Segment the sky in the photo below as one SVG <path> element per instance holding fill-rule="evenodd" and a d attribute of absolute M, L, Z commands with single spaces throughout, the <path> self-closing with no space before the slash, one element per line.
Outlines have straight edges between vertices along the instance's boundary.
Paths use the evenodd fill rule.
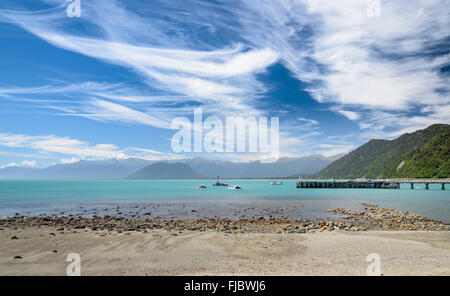
<path fill-rule="evenodd" d="M 175 153 L 171 147 L 171 140 L 177 130 L 170 125 L 173 119 L 181 116 L 192 120 L 195 108 L 202 108 L 204 118 L 213 116 L 225 121 L 226 116 L 259 117 L 279 117 L 280 156 L 295 157 L 318 153 L 328 156 L 348 152 L 374 138 L 392 139 L 404 133 L 424 128 L 435 123 L 450 123 L 450 2 L 434 0 L 342 0 L 338 1 L 308 0 L 211 1 L 191 0 L 120 1 L 80 0 L 81 17 L 68 17 L 66 8 L 73 3 L 63 0 L 1 0 L 0 5 L 0 168 L 11 166 L 45 167 L 57 163 L 69 163 L 81 160 L 137 157 L 152 160 L 179 159 L 199 156 L 207 158 L 240 161 L 258 160 L 261 153 Z"/>

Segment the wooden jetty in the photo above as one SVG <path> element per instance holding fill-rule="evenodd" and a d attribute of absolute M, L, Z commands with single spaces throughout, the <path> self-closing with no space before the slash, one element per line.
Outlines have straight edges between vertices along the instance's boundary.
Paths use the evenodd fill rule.
<path fill-rule="evenodd" d="M 424 184 L 427 191 L 429 188 L 429 184 L 441 184 L 441 190 L 445 190 L 445 184 L 450 184 L 450 181 L 444 181 L 432 180 L 428 181 L 420 180 L 358 180 L 307 180 L 299 179 L 296 183 L 296 188 L 346 188 L 350 189 L 353 188 L 360 189 L 364 188 L 377 189 L 400 189 L 400 183 L 409 183 L 411 189 L 414 189 L 414 184 Z"/>

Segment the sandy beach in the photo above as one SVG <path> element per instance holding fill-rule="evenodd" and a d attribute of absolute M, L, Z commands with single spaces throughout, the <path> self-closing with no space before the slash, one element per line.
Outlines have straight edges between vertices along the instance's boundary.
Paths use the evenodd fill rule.
<path fill-rule="evenodd" d="M 339 215 L 338 219 L 326 221 L 301 219 L 253 217 L 249 219 L 232 220 L 228 219 L 168 220 L 144 218 L 129 219 L 111 216 L 95 216 L 90 218 L 55 216 L 28 217 L 19 215 L 0 220 L 0 275 L 65 275 L 68 264 L 66 260 L 69 254 L 76 253 L 81 257 L 81 275 L 366 275 L 368 266 L 371 262 L 366 261 L 369 254 L 378 254 L 381 262 L 381 275 L 450 275 L 450 225 L 404 211 L 382 208 L 375 205 L 363 204 L 364 209 L 360 211 L 340 208 L 326 210 Z"/>
<path fill-rule="evenodd" d="M 68 232 L 59 231 L 54 227 L 25 227 L 21 229 L 4 229 L 0 231 L 0 275 L 66 275 L 66 258 L 69 253 L 78 253 L 81 257 L 81 275 L 365 275 L 368 264 L 365 259 L 369 253 L 379 253 L 381 260 L 381 274 L 386 275 L 450 275 L 450 231 L 373 231 L 357 232 L 329 231 L 305 233 L 283 234 L 254 233 L 240 234 L 231 234 L 216 232 L 151 230 L 147 232 L 125 232 L 121 233 L 86 229 Z M 22 259 L 14 259 L 18 255 Z"/>

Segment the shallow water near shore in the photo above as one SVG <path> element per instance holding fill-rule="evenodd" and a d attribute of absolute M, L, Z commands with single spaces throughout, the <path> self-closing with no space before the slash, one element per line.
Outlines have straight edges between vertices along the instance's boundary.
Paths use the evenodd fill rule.
<path fill-rule="evenodd" d="M 430 184 L 430 190 L 424 190 L 424 184 L 415 185 L 415 190 L 411 190 L 408 184 L 402 184 L 400 189 L 296 189 L 295 180 L 284 180 L 282 185 L 271 185 L 271 180 L 222 180 L 231 186 L 238 185 L 242 187 L 243 191 L 230 190 L 226 187 L 212 187 L 213 180 L 100 180 L 96 181 L 0 181 L 0 217 L 12 216 L 16 213 L 23 215 L 39 215 L 43 214 L 92 216 L 93 215 L 111 215 L 142 218 L 159 216 L 165 219 L 197 219 L 207 217 L 214 217 L 235 219 L 274 215 L 292 218 L 329 218 L 332 214 L 323 212 L 326 209 L 340 207 L 355 209 L 361 208 L 361 201 L 399 210 L 405 210 L 448 223 L 450 219 L 450 187 L 440 191 L 440 184 Z M 197 189 L 200 184 L 206 185 L 207 189 Z"/>

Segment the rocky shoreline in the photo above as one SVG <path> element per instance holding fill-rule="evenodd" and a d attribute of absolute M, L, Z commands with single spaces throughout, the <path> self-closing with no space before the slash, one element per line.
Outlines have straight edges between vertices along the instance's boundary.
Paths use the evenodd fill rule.
<path fill-rule="evenodd" d="M 364 209 L 360 211 L 340 208 L 326 210 L 326 212 L 342 215 L 337 220 L 330 220 L 291 219 L 274 217 L 270 218 L 260 217 L 235 220 L 227 219 L 209 218 L 193 220 L 164 220 L 155 218 L 139 219 L 126 218 L 107 215 L 103 216 L 84 217 L 48 216 L 23 216 L 18 213 L 14 216 L 0 220 L 0 230 L 9 229 L 16 229 L 30 227 L 55 227 L 57 233 L 61 234 L 82 231 L 99 231 L 114 232 L 118 233 L 141 232 L 145 233 L 154 229 L 161 229 L 169 231 L 215 231 L 227 234 L 260 233 L 274 233 L 281 234 L 302 233 L 320 231 L 354 231 L 383 230 L 390 231 L 394 230 L 427 231 L 450 231 L 450 224 L 423 217 L 413 213 L 384 208 L 369 204 L 362 204 Z M 14 236 L 10 239 L 19 239 Z"/>

